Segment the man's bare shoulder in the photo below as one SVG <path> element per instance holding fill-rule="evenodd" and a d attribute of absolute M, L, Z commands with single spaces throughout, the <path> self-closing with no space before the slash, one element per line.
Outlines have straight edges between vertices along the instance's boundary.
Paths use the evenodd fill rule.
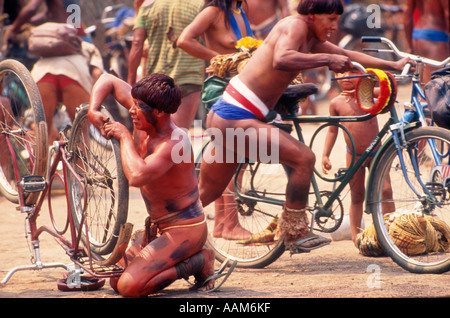
<path fill-rule="evenodd" d="M 277 23 L 273 29 L 272 33 L 268 35 L 278 40 L 280 36 L 287 36 L 292 39 L 301 38 L 305 38 L 308 31 L 308 27 L 305 21 L 298 15 L 294 16 L 289 16 L 284 18 Z"/>
<path fill-rule="evenodd" d="M 281 20 L 278 22 L 278 26 L 285 28 L 295 28 L 306 29 L 307 27 L 306 23 L 303 18 L 299 15 L 293 15 L 286 17 Z"/>
<path fill-rule="evenodd" d="M 155 148 L 155 152 L 163 159 L 169 161 L 173 163 L 178 163 L 185 160 L 190 159 L 185 156 L 191 156 L 191 147 L 190 138 L 188 134 L 185 130 L 181 128 L 176 127 L 163 138 L 161 138 Z"/>

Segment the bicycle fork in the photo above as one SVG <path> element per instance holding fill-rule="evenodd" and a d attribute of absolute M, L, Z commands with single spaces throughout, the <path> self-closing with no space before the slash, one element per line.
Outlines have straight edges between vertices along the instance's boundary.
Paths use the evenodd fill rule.
<path fill-rule="evenodd" d="M 422 203 L 425 208 L 427 202 L 432 201 L 433 204 L 437 202 L 434 196 L 423 182 L 420 173 L 418 163 L 419 155 L 417 154 L 417 150 L 411 148 L 407 143 L 403 129 L 404 127 L 403 123 L 396 123 L 398 124 L 391 125 L 391 129 L 394 143 L 396 148 L 397 155 L 399 159 L 403 175 L 408 185 L 417 197 Z M 405 163 L 404 150 L 405 150 L 410 159 L 414 171 L 414 175 L 423 191 L 424 194 L 419 193 L 415 186 L 411 183 Z M 437 164 L 439 164 L 439 159 L 434 152 L 433 156 Z M 427 141 L 431 143 L 435 141 Z M 433 150 L 433 145 L 431 147 Z"/>

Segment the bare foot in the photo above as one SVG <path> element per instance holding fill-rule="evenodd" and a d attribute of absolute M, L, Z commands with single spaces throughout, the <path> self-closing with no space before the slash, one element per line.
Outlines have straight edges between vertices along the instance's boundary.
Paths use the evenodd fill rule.
<path fill-rule="evenodd" d="M 204 265 L 200 272 L 194 274 L 195 280 L 195 285 L 190 288 L 191 291 L 206 291 L 211 290 L 214 286 L 215 280 L 210 280 L 205 283 L 206 279 L 214 275 L 215 274 L 214 267 L 214 254 L 212 250 L 206 248 L 201 251 L 204 257 Z"/>
<path fill-rule="evenodd" d="M 225 226 L 224 224 L 220 224 L 220 225 L 214 227 L 213 233 L 213 237 L 220 238 L 222 238 L 230 240 L 243 240 L 248 239 L 253 234 L 244 228 L 239 224 L 234 225 L 230 227 L 229 225 Z"/>

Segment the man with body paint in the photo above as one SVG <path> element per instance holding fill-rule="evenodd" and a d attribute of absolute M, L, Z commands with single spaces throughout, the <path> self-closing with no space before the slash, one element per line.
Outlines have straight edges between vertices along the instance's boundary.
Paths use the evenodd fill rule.
<path fill-rule="evenodd" d="M 146 230 L 142 239 L 138 239 L 126 252 L 128 265 L 121 277 L 110 280 L 112 287 L 123 296 L 138 297 L 154 293 L 166 287 L 176 280 L 194 275 L 196 283 L 191 289 L 209 290 L 214 287 L 214 280 L 206 280 L 214 274 L 213 251 L 203 248 L 207 237 L 207 228 L 202 207 L 199 201 L 197 179 L 194 172 L 194 159 L 175 163 L 172 157 L 172 149 L 187 149 L 179 144 L 188 140 L 185 132 L 173 123 L 170 115 L 176 112 L 181 101 L 181 91 L 170 76 L 159 74 L 152 74 L 142 79 L 132 87 L 125 82 L 113 76 L 105 74 L 96 83 L 91 94 L 88 117 L 105 137 L 120 140 L 121 156 L 124 172 L 131 186 L 139 187 L 149 215 L 146 221 Z M 99 111 L 101 103 L 111 93 L 117 101 L 129 110 L 134 126 L 133 136 L 121 123 L 111 121 Z M 181 138 L 171 138 L 175 135 Z"/>

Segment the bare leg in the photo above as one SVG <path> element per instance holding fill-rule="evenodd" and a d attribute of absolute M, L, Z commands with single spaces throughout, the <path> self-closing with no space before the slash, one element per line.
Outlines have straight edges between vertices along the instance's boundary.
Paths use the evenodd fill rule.
<path fill-rule="evenodd" d="M 50 146 L 58 137 L 58 133 L 56 129 L 53 124 L 53 119 L 54 115 L 57 105 L 58 101 L 57 94 L 57 87 L 53 83 L 45 82 L 38 82 L 37 86 L 42 97 L 42 101 L 48 130 L 48 141 Z"/>
<path fill-rule="evenodd" d="M 81 104 L 89 102 L 89 94 L 82 87 L 75 84 L 69 84 L 64 87 L 63 92 L 63 102 L 67 109 L 68 114 L 72 121 L 74 120 L 76 112 L 76 108 L 80 106 Z"/>
<path fill-rule="evenodd" d="M 138 239 L 127 251 L 128 266 L 120 278 L 110 279 L 111 286 L 122 295 L 128 297 L 140 297 L 156 292 L 169 285 L 175 280 L 193 275 L 195 276 L 198 282 L 198 288 L 202 287 L 209 289 L 214 287 L 214 281 L 209 281 L 206 286 L 202 286 L 206 278 L 214 274 L 212 250 L 202 250 L 204 244 L 206 240 L 207 230 L 206 224 L 201 224 L 194 227 L 170 229 L 166 232 L 143 248 L 141 250 L 141 243 Z M 200 221 L 204 216 L 195 219 L 189 220 L 193 223 Z"/>
<path fill-rule="evenodd" d="M 215 223 L 213 233 L 213 237 L 220 237 L 231 240 L 241 240 L 249 238 L 251 235 L 251 233 L 240 225 L 238 216 L 237 205 L 234 199 L 234 195 L 235 191 L 233 179 L 228 185 L 221 197 L 214 202 L 215 206 Z"/>
<path fill-rule="evenodd" d="M 175 123 L 178 127 L 183 128 L 189 129 L 191 126 L 196 114 L 200 99 L 201 91 L 197 91 L 199 92 L 194 92 L 183 97 L 180 105 L 176 113 L 173 114 L 172 117 Z"/>
<path fill-rule="evenodd" d="M 208 116 L 208 123 L 226 134 L 227 129 L 241 129 L 245 132 L 249 132 L 251 128 L 256 134 L 247 134 L 248 145 L 258 145 L 260 151 L 266 149 L 265 153 L 279 152 L 279 162 L 290 167 L 289 179 L 286 189 L 286 197 L 284 217 L 281 218 L 287 226 L 282 228 L 280 224 L 281 234 L 285 235 L 289 232 L 285 241 L 287 247 L 297 244 L 297 248 L 310 249 L 328 244 L 330 240 L 313 234 L 309 229 L 305 210 L 307 203 L 309 188 L 314 166 L 315 157 L 311 149 L 291 136 L 287 133 L 265 123 L 255 120 L 225 120 L 213 113 Z M 236 169 L 237 164 L 225 163 L 214 163 L 202 165 L 200 176 L 200 196 L 204 205 L 208 204 L 219 197 Z M 236 145 L 232 151 L 249 157 L 248 149 L 238 149 Z M 223 148 L 230 147 L 229 143 L 223 142 Z M 267 145 L 260 144 L 260 140 L 267 140 Z M 266 139 L 262 138 L 264 133 Z"/>

